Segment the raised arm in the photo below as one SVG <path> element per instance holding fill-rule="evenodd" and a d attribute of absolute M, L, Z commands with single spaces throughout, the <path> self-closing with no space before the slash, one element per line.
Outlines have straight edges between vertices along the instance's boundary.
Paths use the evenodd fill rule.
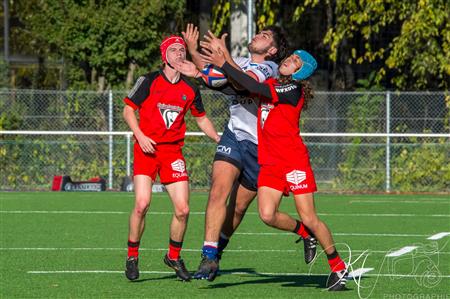
<path fill-rule="evenodd" d="M 212 51 L 214 50 L 217 51 L 222 51 L 227 62 L 235 68 L 240 69 L 239 65 L 234 61 L 231 55 L 226 46 L 225 40 L 228 35 L 229 34 L 225 33 L 219 38 L 215 36 L 212 32 L 208 30 L 208 32 L 204 37 L 204 41 L 200 41 L 200 46 L 205 49 Z M 252 72 L 244 72 L 244 73 L 253 78 L 257 80 L 258 80 L 258 77 Z M 239 86 L 236 87 L 240 86 L 239 82 L 233 82 Z"/>
<path fill-rule="evenodd" d="M 272 96 L 269 85 L 262 83 L 260 83 L 253 78 L 244 73 L 240 68 L 235 68 L 226 60 L 226 56 L 219 48 L 218 51 L 211 49 L 204 51 L 204 54 L 201 54 L 203 61 L 213 64 L 221 68 L 225 71 L 227 75 L 237 82 L 244 88 L 253 94 L 257 94 L 267 98 L 272 98 Z"/>
<path fill-rule="evenodd" d="M 190 23 L 188 25 L 187 23 L 186 31 L 181 33 L 182 34 L 187 46 L 187 49 L 192 58 L 192 60 L 195 65 L 199 70 L 203 69 L 204 65 L 203 61 L 202 60 L 198 51 L 198 42 L 199 32 L 197 27 Z"/>

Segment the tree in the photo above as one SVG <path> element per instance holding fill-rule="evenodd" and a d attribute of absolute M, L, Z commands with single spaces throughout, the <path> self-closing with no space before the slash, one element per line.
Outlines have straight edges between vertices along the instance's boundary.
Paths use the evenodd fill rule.
<path fill-rule="evenodd" d="M 305 0 L 302 5 L 297 6 L 294 19 L 298 20 L 307 9 L 313 8 L 320 4 L 332 7 L 334 22 L 329 25 L 323 41 L 329 48 L 329 56 L 334 62 L 342 55 L 349 55 L 348 64 L 359 64 L 368 63 L 376 68 L 377 72 L 376 81 L 381 82 L 385 80 L 400 90 L 446 89 L 450 87 L 450 3 L 446 0 L 415 0 L 407 1 L 385 0 L 374 1 L 364 0 Z"/>
<path fill-rule="evenodd" d="M 84 0 L 64 0 L 60 1 L 30 0 L 20 2 L 21 10 L 20 18 L 30 32 L 40 40 L 46 42 L 55 54 L 69 63 L 69 75 L 74 79 L 83 81 L 85 86 L 96 87 L 100 92 L 108 87 L 124 87 L 126 78 L 131 85 L 136 67 L 143 67 L 146 71 L 152 66 L 159 62 L 159 43 L 162 37 L 180 28 L 185 2 L 184 0 L 161 1 L 147 0 L 104 0 L 100 1 Z"/>

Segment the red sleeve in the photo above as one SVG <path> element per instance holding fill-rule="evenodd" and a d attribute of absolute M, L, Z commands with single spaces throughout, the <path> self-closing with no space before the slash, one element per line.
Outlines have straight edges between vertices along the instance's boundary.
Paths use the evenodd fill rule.
<path fill-rule="evenodd" d="M 124 101 L 125 104 L 131 107 L 135 110 L 137 110 L 139 107 L 131 100 L 127 97 L 125 97 L 123 101 Z"/>

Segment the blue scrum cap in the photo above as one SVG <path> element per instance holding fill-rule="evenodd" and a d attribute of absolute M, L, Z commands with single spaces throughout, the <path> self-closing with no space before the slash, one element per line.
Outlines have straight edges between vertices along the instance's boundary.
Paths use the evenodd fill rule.
<path fill-rule="evenodd" d="M 309 53 L 307 51 L 301 50 L 295 50 L 294 53 L 296 55 L 301 59 L 303 64 L 302 65 L 300 69 L 293 74 L 292 75 L 293 80 L 300 81 L 300 80 L 304 80 L 311 76 L 317 67 L 317 62 L 313 56 Z"/>

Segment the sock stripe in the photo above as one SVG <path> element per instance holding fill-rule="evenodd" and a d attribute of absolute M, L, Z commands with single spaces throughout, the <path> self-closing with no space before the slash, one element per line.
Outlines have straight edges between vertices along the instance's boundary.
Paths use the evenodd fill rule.
<path fill-rule="evenodd" d="M 327 259 L 330 260 L 334 259 L 339 256 L 338 252 L 335 250 L 333 253 L 329 254 L 327 254 Z"/>
<path fill-rule="evenodd" d="M 140 241 L 136 241 L 136 242 L 129 240 L 128 241 L 128 247 L 139 247 L 140 243 Z"/>
<path fill-rule="evenodd" d="M 296 221 L 296 226 L 294 230 L 292 231 L 295 233 L 297 233 L 299 230 L 301 226 L 301 222 L 297 220 Z"/>
<path fill-rule="evenodd" d="M 175 241 L 171 239 L 170 238 L 169 243 L 171 246 L 180 248 L 182 247 L 183 241 Z"/>

